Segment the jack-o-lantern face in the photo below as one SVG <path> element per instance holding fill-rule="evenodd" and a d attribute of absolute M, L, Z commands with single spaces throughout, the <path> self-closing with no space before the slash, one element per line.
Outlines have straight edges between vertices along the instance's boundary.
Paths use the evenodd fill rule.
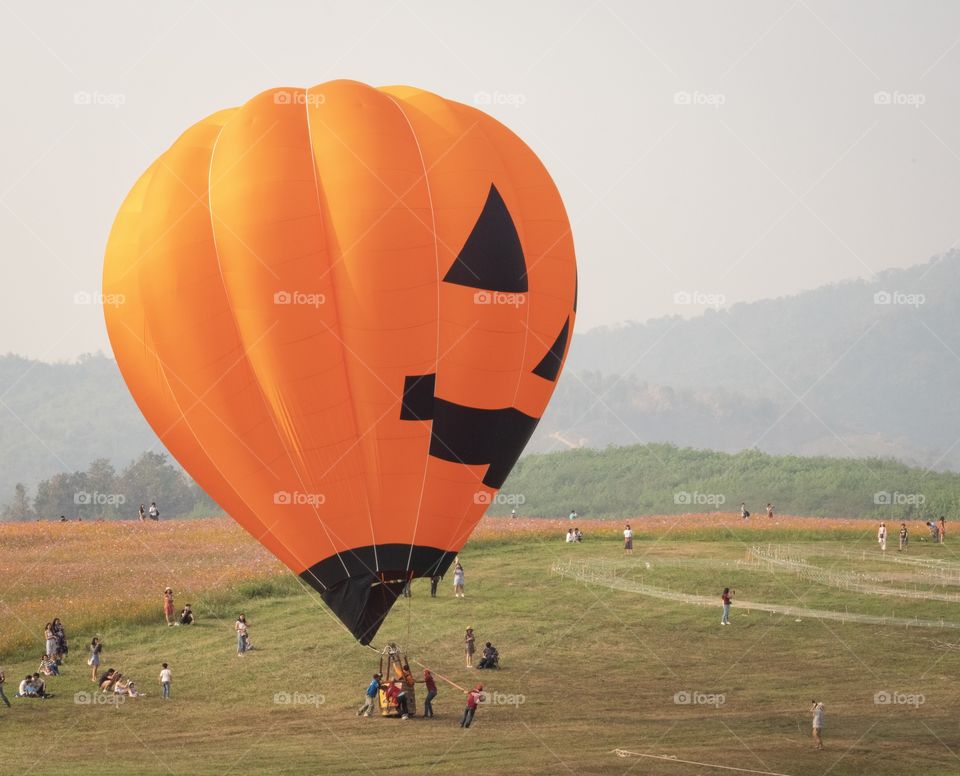
<path fill-rule="evenodd" d="M 319 592 L 356 637 L 368 644 L 407 579 L 444 572 L 508 474 L 546 407 L 563 364 L 575 317 L 576 273 L 572 239 L 560 196 L 536 156 L 505 127 L 479 111 L 409 87 L 374 88 L 340 80 L 306 90 L 280 89 L 263 93 L 238 109 L 219 112 L 189 129 L 137 182 L 117 216 L 107 249 L 103 292 L 123 294 L 124 304 L 106 309 L 108 330 L 122 373 L 146 418 L 184 468 L 246 529 Z"/>

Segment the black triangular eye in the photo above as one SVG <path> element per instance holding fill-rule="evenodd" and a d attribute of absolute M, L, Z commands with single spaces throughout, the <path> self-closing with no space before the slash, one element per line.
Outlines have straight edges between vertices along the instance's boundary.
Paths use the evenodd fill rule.
<path fill-rule="evenodd" d="M 559 373 L 562 360 L 566 346 L 569 332 L 569 318 L 567 318 L 562 329 L 550 349 L 536 367 L 534 368 L 533 373 L 549 381 L 555 381 Z"/>
<path fill-rule="evenodd" d="M 495 186 L 491 185 L 487 199 L 475 225 L 452 266 L 444 278 L 445 282 L 481 289 L 504 292 L 526 292 L 528 288 L 524 255 L 514 222 L 501 196 Z"/>

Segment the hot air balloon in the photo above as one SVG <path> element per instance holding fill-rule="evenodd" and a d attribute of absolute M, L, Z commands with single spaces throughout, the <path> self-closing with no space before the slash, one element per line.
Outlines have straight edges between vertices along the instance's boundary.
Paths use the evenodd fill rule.
<path fill-rule="evenodd" d="M 105 308 L 107 329 L 122 375 L 145 418 L 183 468 L 244 528 L 314 589 L 361 643 L 370 643 L 404 585 L 412 578 L 442 574 L 492 501 L 530 437 L 555 388 L 574 325 L 577 287 L 573 242 L 562 200 L 542 163 L 516 135 L 482 111 L 406 85 L 378 88 L 342 79 L 305 89 L 279 88 L 262 92 L 241 107 L 215 113 L 185 131 L 139 178 L 119 210 L 107 244 L 102 291 L 124 301 Z"/>

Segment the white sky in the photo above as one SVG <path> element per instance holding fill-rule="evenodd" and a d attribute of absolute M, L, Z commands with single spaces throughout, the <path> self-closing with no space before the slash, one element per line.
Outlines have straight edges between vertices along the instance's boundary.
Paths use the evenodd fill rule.
<path fill-rule="evenodd" d="M 704 309 L 673 303 L 676 291 L 721 295 L 729 303 L 775 296 L 926 260 L 960 240 L 956 192 L 960 166 L 960 4 L 925 2 L 575 2 L 370 2 L 314 3 L 163 2 L 37 3 L 3 1 L 0 5 L 3 141 L 0 145 L 0 250 L 3 302 L 0 306 L 0 350 L 54 361 L 109 347 L 99 306 L 74 303 L 77 292 L 98 293 L 104 245 L 115 211 L 138 175 L 190 124 L 222 107 L 237 105 L 271 85 L 307 86 L 343 76 L 378 85 L 406 82 L 470 104 L 478 93 L 497 94 L 505 102 L 487 107 L 538 152 L 558 183 L 573 223 L 580 270 L 579 328 Z M 74 103 L 79 91 L 120 96 L 123 105 Z M 894 94 L 890 104 L 876 104 L 875 92 Z M 690 93 L 692 105 L 676 104 L 675 93 Z"/>

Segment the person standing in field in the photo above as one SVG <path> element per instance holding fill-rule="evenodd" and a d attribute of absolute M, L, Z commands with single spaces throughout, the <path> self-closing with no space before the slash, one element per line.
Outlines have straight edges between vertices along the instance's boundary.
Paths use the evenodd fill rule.
<path fill-rule="evenodd" d="M 469 728 L 474 718 L 478 706 L 482 697 L 483 688 L 483 684 L 478 684 L 475 688 L 467 693 L 467 701 L 463 716 L 460 722 L 460 728 Z"/>
<path fill-rule="evenodd" d="M 766 506 L 766 512 L 769 519 L 774 519 L 774 506 L 768 502 Z"/>
<path fill-rule="evenodd" d="M 166 700 L 170 699 L 170 691 L 172 680 L 172 673 L 169 668 L 168 663 L 164 662 L 159 675 L 159 680 L 162 690 L 162 699 Z"/>
<path fill-rule="evenodd" d="M 886 551 L 887 530 L 884 522 L 881 522 L 878 531 L 878 541 L 880 545 L 882 551 Z"/>
<path fill-rule="evenodd" d="M 454 589 L 456 598 L 465 598 L 464 589 L 465 576 L 463 568 L 459 561 L 457 561 L 455 566 L 454 577 Z"/>
<path fill-rule="evenodd" d="M 100 665 L 103 645 L 99 638 L 95 637 L 91 640 L 89 649 L 91 653 L 90 657 L 87 662 L 91 669 L 91 681 L 97 682 L 97 670 Z"/>
<path fill-rule="evenodd" d="M 723 611 L 720 625 L 730 625 L 729 617 L 731 602 L 731 591 L 729 587 L 725 587 L 722 593 L 722 601 Z"/>
<path fill-rule="evenodd" d="M 248 647 L 248 625 L 245 616 L 242 612 L 235 623 L 235 629 L 237 636 L 237 657 L 243 657 Z"/>
<path fill-rule="evenodd" d="M 742 520 L 746 520 L 749 518 L 750 514 L 745 505 L 745 501 L 741 503 L 740 512 Z"/>
<path fill-rule="evenodd" d="M 144 522 L 146 519 L 146 511 L 145 504 L 141 503 L 139 507 L 138 514 L 139 521 Z"/>
<path fill-rule="evenodd" d="M 148 510 L 148 515 L 151 520 L 158 521 L 160 516 L 160 513 L 157 507 L 156 502 L 152 502 Z"/>
<path fill-rule="evenodd" d="M 822 732 L 824 716 L 824 710 L 822 702 L 817 702 L 815 699 L 812 703 L 812 734 L 816 750 L 823 750 Z"/>
<path fill-rule="evenodd" d="M 435 574 L 431 576 L 431 591 L 430 593 L 431 597 L 436 598 L 437 596 L 438 585 L 442 579 L 442 575 Z"/>
<path fill-rule="evenodd" d="M 473 656 L 475 652 L 475 639 L 472 627 L 468 627 L 465 634 L 464 641 L 466 660 L 466 668 L 473 668 Z"/>
<path fill-rule="evenodd" d="M 171 587 L 166 587 L 162 595 L 163 610 L 167 626 L 172 626 L 174 623 L 174 595 Z"/>
<path fill-rule="evenodd" d="M 424 669 L 423 675 L 427 693 L 424 703 L 424 709 L 423 718 L 434 717 L 432 703 L 433 699 L 437 696 L 437 687 L 434 679 L 429 669 Z"/>
<path fill-rule="evenodd" d="M 909 538 L 908 531 L 906 527 L 905 523 L 901 523 L 898 536 L 899 536 L 899 544 L 898 551 L 904 551 L 907 547 Z"/>
<path fill-rule="evenodd" d="M 625 555 L 632 555 L 633 551 L 633 533 L 630 525 L 628 522 L 625 526 L 623 533 L 624 539 L 624 545 Z"/>
<path fill-rule="evenodd" d="M 53 624 L 49 621 L 45 626 L 44 636 L 45 642 L 45 653 L 49 656 L 53 656 L 57 654 L 57 639 L 53 629 Z"/>
<path fill-rule="evenodd" d="M 52 631 L 57 642 L 56 656 L 50 655 L 55 658 L 60 662 L 68 653 L 69 649 L 66 637 L 64 626 L 59 618 L 54 618 L 52 625 Z"/>
<path fill-rule="evenodd" d="M 372 680 L 365 690 L 364 698 L 364 702 L 357 712 L 357 716 L 361 716 L 370 717 L 372 712 L 376 710 L 377 706 L 377 696 L 379 692 L 381 676 L 381 673 L 375 673 Z"/>
<path fill-rule="evenodd" d="M 941 545 L 944 541 L 945 537 L 945 516 L 941 515 L 939 519 L 939 538 Z"/>
<path fill-rule="evenodd" d="M 2 669 L 0 669 L 0 698 L 7 707 L 10 708 L 11 704 L 4 692 L 3 686 L 5 681 L 5 675 Z"/>

